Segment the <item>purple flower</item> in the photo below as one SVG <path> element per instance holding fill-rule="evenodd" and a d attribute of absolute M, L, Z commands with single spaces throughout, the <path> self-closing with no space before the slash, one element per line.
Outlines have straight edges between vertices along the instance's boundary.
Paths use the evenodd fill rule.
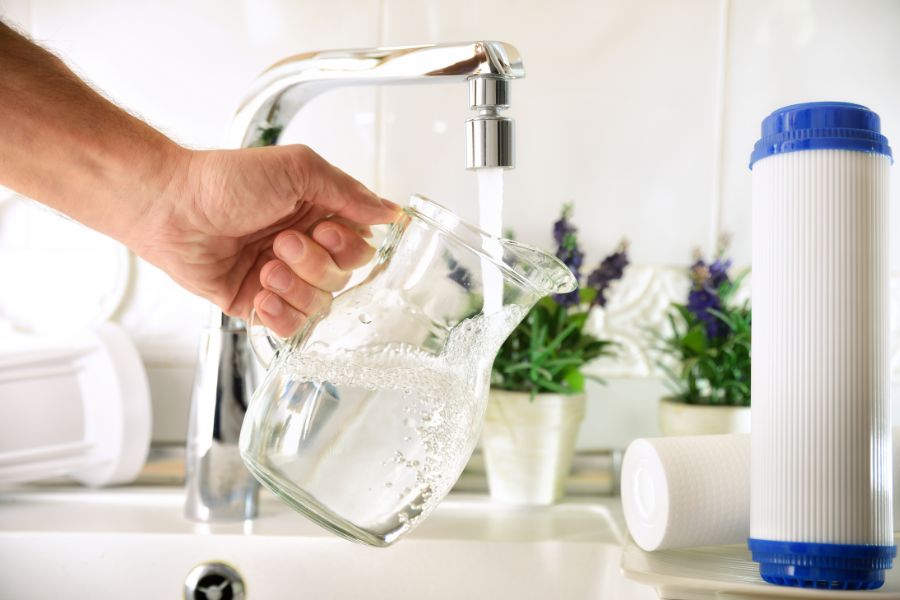
<path fill-rule="evenodd" d="M 587 285 L 597 291 L 593 304 L 605 307 L 607 302 L 606 294 L 612 282 L 620 279 L 629 263 L 627 252 L 627 245 L 624 241 L 619 247 L 616 252 L 607 256 L 597 268 L 589 274 L 587 281 Z"/>
<path fill-rule="evenodd" d="M 556 255 L 571 271 L 577 282 L 581 283 L 581 269 L 584 263 L 585 254 L 578 245 L 577 234 L 577 227 L 569 221 L 573 207 L 567 204 L 563 209 L 561 217 L 553 224 L 553 235 L 558 247 Z M 611 283 L 621 278 L 626 267 L 630 263 L 627 254 L 627 242 L 622 242 L 616 252 L 608 256 L 587 278 L 587 285 L 598 291 L 592 305 L 605 306 L 607 301 L 606 294 Z M 557 294 L 553 296 L 554 301 L 563 307 L 577 306 L 581 301 L 580 291 L 577 287 L 574 291 L 564 294 Z"/>
<path fill-rule="evenodd" d="M 568 221 L 572 214 L 573 208 L 571 204 L 565 204 L 562 209 L 560 218 L 553 224 L 553 236 L 555 241 L 558 246 L 562 246 L 568 236 L 576 236 L 577 228 Z"/>
<path fill-rule="evenodd" d="M 700 257 L 690 268 L 690 275 L 693 283 L 688 296 L 687 308 L 697 319 L 705 324 L 708 338 L 712 339 L 727 334 L 729 330 L 727 325 L 708 310 L 721 310 L 722 306 L 718 291 L 721 285 L 730 282 L 728 271 L 732 264 L 732 260 L 719 257 L 715 261 L 708 265 Z"/>
<path fill-rule="evenodd" d="M 708 268 L 709 276 L 709 282 L 712 287 L 717 290 L 724 283 L 730 282 L 728 275 L 728 271 L 732 265 L 732 259 L 726 259 L 724 260 L 720 257 L 715 260 Z"/>
<path fill-rule="evenodd" d="M 687 309 L 699 320 L 705 324 L 708 338 L 714 338 L 720 336 L 722 333 L 727 332 L 727 326 L 717 317 L 713 314 L 708 309 L 721 310 L 721 301 L 717 293 L 705 287 L 695 288 L 689 292 L 688 298 Z"/>
<path fill-rule="evenodd" d="M 577 242 L 574 231 L 566 235 L 558 249 L 556 255 L 570 270 L 578 283 L 582 277 L 580 271 L 584 258 L 584 254 L 577 245 Z M 554 300 L 561 305 L 567 307 L 579 304 L 579 289 L 577 288 L 571 292 L 564 294 L 557 294 L 553 296 Z"/>
<path fill-rule="evenodd" d="M 578 245 L 577 236 L 577 229 L 568 219 L 571 214 L 571 205 L 566 205 L 563 209 L 560 219 L 554 223 L 553 232 L 554 238 L 558 246 L 556 255 L 571 271 L 578 283 L 582 277 L 580 271 L 584 260 L 584 254 Z M 580 301 L 579 289 L 577 288 L 571 292 L 564 294 L 557 294 L 552 297 L 557 303 L 564 307 L 576 306 Z"/>

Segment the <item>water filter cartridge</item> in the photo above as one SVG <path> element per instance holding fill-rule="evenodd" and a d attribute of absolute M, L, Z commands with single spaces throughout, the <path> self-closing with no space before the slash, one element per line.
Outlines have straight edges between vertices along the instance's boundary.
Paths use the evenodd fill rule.
<path fill-rule="evenodd" d="M 624 455 L 621 468 L 621 500 L 627 527 L 637 546 L 646 551 L 652 551 L 702 546 L 746 544 L 750 529 L 751 476 L 750 472 L 751 434 L 725 434 L 650 438 L 638 438 L 630 443 Z M 897 488 L 900 483 L 900 427 L 893 427 L 893 473 L 894 491 L 893 518 L 895 533 L 900 526 L 900 495 Z"/>
<path fill-rule="evenodd" d="M 888 353 L 888 170 L 893 158 L 886 138 L 880 133 L 879 115 L 860 105 L 832 101 L 785 106 L 766 117 L 749 165 L 752 171 L 753 291 L 751 490 L 750 550 L 764 580 L 781 585 L 838 589 L 872 589 L 880 587 L 896 553 L 893 538 Z"/>

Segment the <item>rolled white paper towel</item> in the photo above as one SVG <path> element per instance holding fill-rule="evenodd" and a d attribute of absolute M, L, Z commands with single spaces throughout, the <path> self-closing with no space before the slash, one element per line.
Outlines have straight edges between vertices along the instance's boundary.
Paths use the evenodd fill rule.
<path fill-rule="evenodd" d="M 749 536 L 750 520 L 750 434 L 731 434 L 637 439 L 629 445 L 622 463 L 621 496 L 628 529 L 638 546 L 648 551 L 699 546 L 745 543 Z M 893 466 L 895 487 L 900 477 L 900 427 L 893 430 Z M 900 499 L 895 492 L 893 505 L 895 528 L 900 518 Z"/>

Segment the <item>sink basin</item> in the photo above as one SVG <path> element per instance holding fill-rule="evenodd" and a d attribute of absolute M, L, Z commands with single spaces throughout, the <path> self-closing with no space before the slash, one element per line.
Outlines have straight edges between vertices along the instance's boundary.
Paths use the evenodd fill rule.
<path fill-rule="evenodd" d="M 185 578 L 195 565 L 213 560 L 230 564 L 243 576 L 248 600 L 284 598 L 382 598 L 401 599 L 596 598 L 649 599 L 657 597 L 652 588 L 624 578 L 620 570 L 625 531 L 617 499 L 567 503 L 547 508 L 522 509 L 498 506 L 483 496 L 452 495 L 415 531 L 394 547 L 379 549 L 356 545 L 323 531 L 270 496 L 262 495 L 261 517 L 249 522 L 196 524 L 182 517 L 183 495 L 181 488 L 123 488 L 99 491 L 70 488 L 31 488 L 0 492 L 0 598 L 115 598 L 144 599 L 181 598 Z"/>

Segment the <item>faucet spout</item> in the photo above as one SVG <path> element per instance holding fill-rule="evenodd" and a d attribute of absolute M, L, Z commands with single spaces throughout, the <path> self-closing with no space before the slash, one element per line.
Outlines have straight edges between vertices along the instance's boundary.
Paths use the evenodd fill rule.
<path fill-rule="evenodd" d="M 260 75 L 243 101 L 234 119 L 231 137 L 232 144 L 244 147 L 275 144 L 284 128 L 304 105 L 317 95 L 338 87 L 361 85 L 394 85 L 398 84 L 463 82 L 471 78 L 507 81 L 524 77 L 525 71 L 518 50 L 510 44 L 496 41 L 477 41 L 473 42 L 356 50 L 330 51 L 295 55 L 276 63 Z"/>

